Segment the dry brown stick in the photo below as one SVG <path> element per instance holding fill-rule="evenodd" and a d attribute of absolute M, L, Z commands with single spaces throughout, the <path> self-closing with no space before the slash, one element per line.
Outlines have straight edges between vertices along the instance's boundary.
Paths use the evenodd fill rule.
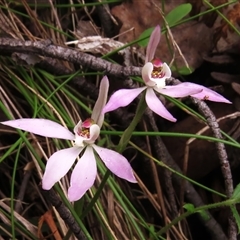
<path fill-rule="evenodd" d="M 68 61 L 75 64 L 78 64 L 84 67 L 89 68 L 96 71 L 102 71 L 108 75 L 112 75 L 120 77 L 126 77 L 131 76 L 141 75 L 141 68 L 132 66 L 124 67 L 117 64 L 113 64 L 103 59 L 99 58 L 93 56 L 68 47 L 61 46 L 52 44 L 53 43 L 49 40 L 32 42 L 34 41 L 25 41 L 7 38 L 0 38 L 0 54 L 2 55 L 7 52 L 11 53 L 16 52 L 30 54 L 38 54 L 38 55 L 50 57 Z"/>
<path fill-rule="evenodd" d="M 222 172 L 225 182 L 225 186 L 226 194 L 228 198 L 231 198 L 233 191 L 233 187 L 232 176 L 230 166 L 227 155 L 226 149 L 224 144 L 220 142 L 216 142 L 215 144 L 217 149 L 217 153 L 221 164 Z M 212 131 L 213 132 L 213 136 L 219 139 L 223 139 L 222 135 L 220 131 L 219 125 L 216 119 L 216 118 L 206 103 L 195 98 L 191 98 L 193 103 L 197 106 L 199 110 L 203 115 L 206 119 L 208 125 Z"/>
<path fill-rule="evenodd" d="M 49 189 L 51 190 L 42 190 L 42 191 L 46 198 L 56 209 L 61 217 L 67 224 L 78 240 L 87 240 L 87 238 L 86 237 L 77 223 L 69 210 L 63 203 L 58 195 L 56 194 L 54 189 Z"/>
<path fill-rule="evenodd" d="M 110 38 L 114 37 L 114 24 L 112 18 L 111 20 L 111 15 L 109 6 L 108 4 L 104 4 L 102 5 L 97 5 L 96 8 L 98 15 L 100 19 L 102 28 L 104 31 L 105 36 L 106 36 Z M 101 2 L 101 0 L 98 1 Z"/>

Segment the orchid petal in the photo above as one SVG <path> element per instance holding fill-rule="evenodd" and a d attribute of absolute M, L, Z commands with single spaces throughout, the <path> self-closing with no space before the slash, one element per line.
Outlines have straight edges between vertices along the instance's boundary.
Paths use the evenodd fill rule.
<path fill-rule="evenodd" d="M 68 190 L 68 197 L 70 201 L 76 201 L 82 197 L 85 193 L 93 184 L 95 180 L 97 173 L 96 161 L 95 158 L 92 147 L 87 147 L 82 157 L 81 158 L 77 163 L 72 173 L 70 182 L 70 186 Z"/>
<path fill-rule="evenodd" d="M 170 78 L 172 74 L 171 71 L 170 67 L 168 66 L 169 65 L 164 62 L 162 65 L 162 72 L 164 73 L 164 77 L 165 79 Z"/>
<path fill-rule="evenodd" d="M 126 180 L 130 182 L 135 183 L 137 182 L 133 174 L 133 172 L 131 166 L 126 158 L 117 152 L 104 148 L 94 145 L 93 146 L 94 150 L 96 151 L 100 158 L 104 163 L 109 170 L 117 176 Z"/>
<path fill-rule="evenodd" d="M 115 92 L 110 98 L 108 102 L 103 109 L 103 113 L 109 112 L 114 110 L 120 107 L 124 107 L 130 104 L 140 93 L 146 89 L 146 87 L 140 87 L 142 88 L 130 89 L 122 89 Z"/>
<path fill-rule="evenodd" d="M 84 140 L 85 143 L 89 144 L 93 144 L 95 141 L 99 136 L 100 132 L 100 128 L 97 124 L 93 124 L 90 128 L 90 135 L 89 139 Z"/>
<path fill-rule="evenodd" d="M 159 43 L 161 34 L 159 33 L 161 33 L 161 29 L 159 25 L 157 26 L 156 26 L 151 34 L 148 44 L 146 52 L 145 64 L 146 63 L 153 60 L 155 53 L 157 47 Z"/>
<path fill-rule="evenodd" d="M 200 85 L 188 82 L 182 83 L 183 86 L 188 87 L 199 87 L 203 89 L 202 92 L 195 94 L 191 94 L 191 96 L 201 100 L 207 100 L 211 101 L 220 102 L 231 104 L 232 103 L 221 95 L 214 91 L 210 89 Z"/>
<path fill-rule="evenodd" d="M 172 86 L 166 86 L 163 88 L 154 87 L 154 91 L 155 90 L 160 93 L 174 98 L 178 98 L 183 97 L 190 96 L 190 95 L 199 93 L 203 91 L 203 87 L 199 85 L 194 86 L 190 85 L 188 86 L 183 83 L 180 83 L 180 84 Z"/>
<path fill-rule="evenodd" d="M 97 125 L 101 128 L 104 120 L 104 115 L 102 112 L 102 110 L 106 103 L 107 99 L 108 92 L 109 86 L 109 82 L 107 76 L 104 76 L 102 80 L 101 81 L 99 91 L 99 95 L 94 107 L 93 110 L 91 117 Z"/>
<path fill-rule="evenodd" d="M 94 143 L 95 141 L 99 136 L 100 132 L 100 127 L 98 125 L 94 124 L 90 127 L 90 138 Z"/>
<path fill-rule="evenodd" d="M 33 133 L 41 136 L 48 137 L 64 139 L 69 140 L 74 140 L 75 136 L 66 128 L 59 124 L 50 120 L 45 119 L 21 118 L 23 119 L 12 120 L 1 122 L 4 126 L 5 125 L 19 129 Z"/>
<path fill-rule="evenodd" d="M 42 188 L 46 190 L 47 190 L 51 189 L 53 185 L 61 179 L 69 170 L 77 157 L 83 149 L 75 146 L 74 147 L 63 149 L 54 153 L 49 159 L 47 162 L 45 171 L 43 176 L 42 183 Z"/>
<path fill-rule="evenodd" d="M 146 94 L 145 99 L 148 106 L 151 110 L 160 116 L 170 121 L 175 122 L 176 120 L 168 111 L 162 103 L 158 98 L 154 92 L 152 88 L 148 88 L 146 92 Z"/>
<path fill-rule="evenodd" d="M 82 127 L 82 120 L 80 120 L 76 125 L 73 130 L 73 131 L 75 134 L 75 136 L 77 136 L 80 128 L 81 131 Z"/>

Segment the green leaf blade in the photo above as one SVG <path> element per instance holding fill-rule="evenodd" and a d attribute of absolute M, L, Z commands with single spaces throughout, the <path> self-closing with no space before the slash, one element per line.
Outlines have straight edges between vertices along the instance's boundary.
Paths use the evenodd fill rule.
<path fill-rule="evenodd" d="M 187 4 L 182 4 L 177 7 L 167 14 L 166 19 L 166 20 L 168 23 L 169 27 L 170 27 L 176 24 L 186 16 L 189 14 L 192 9 L 192 5 L 189 3 L 185 3 Z"/>

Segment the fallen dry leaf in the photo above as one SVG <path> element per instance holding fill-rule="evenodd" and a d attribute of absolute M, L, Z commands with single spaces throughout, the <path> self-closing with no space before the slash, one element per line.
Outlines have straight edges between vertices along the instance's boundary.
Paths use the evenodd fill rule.
<path fill-rule="evenodd" d="M 121 25 L 119 40 L 122 42 L 129 42 L 135 39 L 145 30 L 150 27 L 152 27 L 162 23 L 162 17 L 158 10 L 156 8 L 151 1 L 144 1 L 135 0 L 131 1 L 126 1 L 124 2 L 120 5 L 114 7 L 111 11 L 112 15 L 119 21 L 122 23 L 122 27 Z M 129 31 L 129 30 L 133 28 L 135 30 Z M 157 5 L 157 1 L 155 1 L 156 3 Z M 125 34 L 123 33 L 128 32 Z"/>
<path fill-rule="evenodd" d="M 42 58 L 39 56 L 35 54 L 16 53 L 16 52 L 12 54 L 12 58 L 16 63 L 20 65 L 33 66 L 38 63 L 41 62 Z"/>
<path fill-rule="evenodd" d="M 174 59 L 178 69 L 186 65 L 182 58 L 184 57 L 188 63 L 189 66 L 195 69 L 202 63 L 202 54 L 209 52 L 212 46 L 211 44 L 212 40 L 212 31 L 202 23 L 195 21 L 191 21 L 178 26 L 172 29 L 173 39 L 182 51 L 183 57 L 180 54 L 173 46 L 170 39 L 170 43 L 172 50 L 169 47 L 165 36 L 162 36 L 159 46 L 156 52 L 156 57 L 159 57 L 163 61 L 169 63 Z M 122 24 L 120 31 L 119 41 L 124 42 L 130 42 L 138 38 L 142 32 L 148 28 L 158 25 L 163 25 L 163 19 L 161 15 L 161 1 L 142 1 L 134 0 L 129 2 L 125 2 L 113 8 L 112 13 L 116 19 L 118 19 Z M 176 7 L 188 1 L 180 0 L 182 1 L 165 1 L 165 15 Z M 135 30 L 128 31 L 133 28 Z"/>
<path fill-rule="evenodd" d="M 212 31 L 207 26 L 200 22 L 194 21 L 190 21 L 192 22 L 187 22 L 176 27 L 171 30 L 172 32 L 173 38 L 176 43 L 180 49 L 189 66 L 194 69 L 198 68 L 202 64 L 203 60 L 203 56 L 210 52 L 213 46 L 212 43 Z M 161 39 L 156 55 L 160 57 L 163 61 L 170 62 L 174 57 L 174 62 L 178 68 L 185 66 L 185 62 L 184 62 L 183 58 L 177 50 L 178 49 L 173 49 L 174 53 L 172 54 L 169 49 L 168 42 L 164 34 Z"/>

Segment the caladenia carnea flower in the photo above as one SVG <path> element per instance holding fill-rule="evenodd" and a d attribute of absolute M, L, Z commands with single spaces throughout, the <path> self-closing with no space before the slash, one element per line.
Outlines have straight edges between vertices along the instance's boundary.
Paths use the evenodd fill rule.
<path fill-rule="evenodd" d="M 150 37 L 146 52 L 145 64 L 142 69 L 142 76 L 145 86 L 133 89 L 122 89 L 115 92 L 110 98 L 103 110 L 104 113 L 112 111 L 120 107 L 128 106 L 140 93 L 145 92 L 145 99 L 148 106 L 151 110 L 160 116 L 170 121 L 176 122 L 176 120 L 169 112 L 162 103 L 156 95 L 155 92 L 168 96 L 175 98 L 179 98 L 183 97 L 190 96 L 197 98 L 201 100 L 208 100 L 217 102 L 232 103 L 219 94 L 203 86 L 189 82 L 181 83 L 177 85 L 171 86 L 166 86 L 166 79 L 171 77 L 171 71 L 168 65 L 160 60 L 154 57 L 157 46 L 160 40 L 160 36 L 161 30 L 159 25 L 153 31 Z"/>
<path fill-rule="evenodd" d="M 112 150 L 97 146 L 95 142 L 99 135 L 104 119 L 103 108 L 106 103 L 109 85 L 106 75 L 102 80 L 100 86 L 99 95 L 95 105 L 90 119 L 84 121 L 80 121 L 74 128 L 74 134 L 63 126 L 50 120 L 44 119 L 21 119 L 2 122 L 2 124 L 43 136 L 48 137 L 70 140 L 74 141 L 74 146 L 69 148 L 60 150 L 56 152 L 48 159 L 42 181 L 42 188 L 48 190 L 66 174 L 74 163 L 79 154 L 83 153 L 81 157 L 76 164 L 73 170 L 70 181 L 70 186 L 68 190 L 68 197 L 70 201 L 75 201 L 81 198 L 85 193 L 94 183 L 97 173 L 97 168 L 95 156 L 95 151 L 109 170 L 119 177 L 133 183 L 137 183 L 131 167 L 127 159 L 120 154 Z"/>

